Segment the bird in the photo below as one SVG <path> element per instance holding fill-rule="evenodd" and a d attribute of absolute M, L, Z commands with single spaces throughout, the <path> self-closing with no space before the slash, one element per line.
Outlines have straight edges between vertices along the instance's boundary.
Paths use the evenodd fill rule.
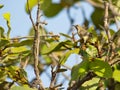
<path fill-rule="evenodd" d="M 79 25 L 72 25 L 76 28 L 77 32 L 77 33 L 81 40 L 83 39 L 84 41 L 85 44 L 89 38 L 90 34 L 91 33 L 87 32 L 87 30 Z"/>

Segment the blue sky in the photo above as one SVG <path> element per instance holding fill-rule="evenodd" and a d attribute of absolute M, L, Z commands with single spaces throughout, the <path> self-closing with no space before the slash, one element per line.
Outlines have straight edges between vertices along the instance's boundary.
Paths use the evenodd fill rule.
<path fill-rule="evenodd" d="M 14 36 L 20 36 L 27 35 L 28 32 L 31 27 L 31 23 L 29 18 L 25 11 L 25 4 L 26 0 L 1 0 L 0 3 L 4 5 L 4 9 L 3 7 L 0 11 L 0 25 L 4 27 L 6 27 L 5 29 L 7 30 L 6 23 L 2 16 L 2 14 L 6 12 L 10 12 L 11 14 L 11 25 L 12 29 L 11 34 L 12 38 Z M 42 17 L 42 19 L 46 21 L 48 24 L 49 25 L 45 26 L 48 30 L 49 31 L 54 31 L 52 32 L 57 33 L 61 32 L 65 33 L 69 30 L 70 26 L 69 20 L 66 13 L 67 13 L 65 8 L 60 14 L 52 18 Z M 76 10 L 73 8 L 71 8 L 71 16 L 75 18 L 75 24 L 81 24 L 83 20 L 83 19 L 79 17 L 82 17 L 81 12 L 81 10 L 80 9 Z M 88 19 L 90 15 L 93 10 L 93 9 L 88 3 L 85 7 L 85 3 L 82 3 L 81 6 L 84 6 L 84 9 L 88 11 L 85 12 L 87 17 Z M 35 10 L 37 9 L 34 9 L 33 14 L 33 18 L 35 15 Z M 89 6 L 89 11 L 88 9 Z"/>
<path fill-rule="evenodd" d="M 12 29 L 11 33 L 11 37 L 24 36 L 26 36 L 28 34 L 29 30 L 31 27 L 31 23 L 28 15 L 26 14 L 25 9 L 25 4 L 26 0 L 0 0 L 0 4 L 2 4 L 5 6 L 1 9 L 0 10 L 0 26 L 4 27 L 6 32 L 7 30 L 7 28 L 6 23 L 2 16 L 2 14 L 6 12 L 10 12 L 11 14 L 11 25 Z M 56 34 L 60 33 L 58 32 L 67 33 L 67 31 L 68 31 L 70 27 L 70 23 L 68 18 L 67 15 L 66 9 L 65 9 L 61 11 L 60 14 L 52 18 L 42 17 L 42 20 L 44 20 L 49 24 L 44 27 L 49 31 L 51 31 L 55 33 Z M 74 10 L 76 9 L 72 8 L 71 9 L 71 16 L 75 18 L 75 23 L 73 24 L 82 24 L 83 20 L 81 9 Z M 78 6 L 80 5 L 81 7 L 82 5 L 85 10 L 86 10 L 85 15 L 86 13 L 86 17 L 88 20 L 90 16 L 93 10 L 93 9 L 90 5 L 86 3 L 81 3 L 83 4 L 78 4 Z M 66 63 L 67 64 L 72 67 L 72 66 L 79 61 L 75 60 L 80 56 L 72 55 Z M 30 79 L 32 79 L 34 77 L 34 73 L 30 72 L 31 70 L 32 72 L 32 67 L 28 67 L 27 70 L 29 78 Z M 45 86 L 48 86 L 49 84 L 48 79 L 49 81 L 49 79 L 45 77 L 47 76 L 45 74 L 41 75 L 43 76 L 43 82 Z M 33 14 L 34 17 L 35 15 L 35 9 L 36 11 L 35 7 L 33 10 L 34 10 L 32 14 Z M 48 71 L 50 74 L 50 69 Z M 68 83 L 64 84 L 67 85 L 67 84 Z"/>

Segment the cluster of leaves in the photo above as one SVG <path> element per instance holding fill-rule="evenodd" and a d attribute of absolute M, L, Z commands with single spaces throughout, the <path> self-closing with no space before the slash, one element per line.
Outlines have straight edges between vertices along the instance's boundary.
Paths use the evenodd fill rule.
<path fill-rule="evenodd" d="M 20 39 L 16 38 L 10 38 L 11 25 L 10 24 L 10 13 L 8 13 L 8 12 L 3 14 L 3 18 L 6 20 L 6 24 L 8 28 L 7 34 L 5 34 L 5 32 L 4 28 L 0 26 L 0 89 L 3 90 L 8 90 L 14 83 L 15 82 L 19 85 L 26 85 L 30 84 L 28 82 L 27 75 L 25 71 L 22 67 L 22 61 L 24 66 L 24 63 L 28 56 L 30 56 L 31 52 L 30 48 L 29 48 L 32 44 L 33 40 L 31 39 L 20 41 Z M 6 80 L 10 78 L 13 81 L 11 82 L 7 82 Z M 4 5 L 1 5 L 1 9 L 3 6 Z M 11 89 L 11 90 L 15 90 L 13 89 L 15 88 Z M 29 88 L 28 90 L 30 90 Z M 20 65 L 17 65 L 18 64 Z"/>
<path fill-rule="evenodd" d="M 117 62 L 118 58 L 120 57 L 119 50 L 120 46 L 115 43 L 120 39 L 118 39 L 113 42 L 114 44 L 114 52 L 110 52 L 108 56 L 107 54 L 108 54 L 109 45 L 107 39 L 108 41 L 108 39 L 105 32 L 103 31 L 102 31 L 99 33 L 97 33 L 93 27 L 90 27 L 88 30 L 89 33 L 91 33 L 91 37 L 90 35 L 88 42 L 84 44 L 80 42 L 81 43 L 79 47 L 79 40 L 74 41 L 71 37 L 65 34 L 60 34 L 67 38 L 67 40 L 60 42 L 54 42 L 50 43 L 50 48 L 44 48 L 42 52 L 42 54 L 49 54 L 53 52 L 61 52 L 61 51 L 65 52 L 64 55 L 59 56 L 61 64 L 64 64 L 67 60 L 70 55 L 74 53 L 80 55 L 82 58 L 82 62 L 81 62 L 73 67 L 71 73 L 71 78 L 70 83 L 74 82 L 80 79 L 81 80 L 90 72 L 92 72 L 98 75 L 91 80 L 85 82 L 80 88 L 80 90 L 84 90 L 88 88 L 91 90 L 94 90 L 98 88 L 100 79 L 103 78 L 104 78 L 103 83 L 105 88 L 110 88 L 107 86 L 111 86 L 111 80 L 114 80 L 116 90 L 119 88 L 119 84 L 120 80 L 118 75 L 120 72 L 119 68 L 119 64 L 113 62 Z M 119 32 L 114 32 L 113 30 L 109 30 L 111 31 L 111 35 L 115 36 Z M 111 58 L 110 61 L 106 62 L 106 58 L 109 57 Z"/>

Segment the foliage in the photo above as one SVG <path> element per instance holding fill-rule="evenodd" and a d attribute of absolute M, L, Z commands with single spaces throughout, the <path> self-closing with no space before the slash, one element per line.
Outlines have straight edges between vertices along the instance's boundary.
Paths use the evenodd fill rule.
<path fill-rule="evenodd" d="M 62 84 L 55 85 L 55 84 L 58 79 L 56 78 L 57 74 L 63 73 L 68 70 L 68 68 L 64 66 L 68 60 L 69 57 L 73 54 L 80 56 L 82 61 L 73 66 L 71 70 L 70 68 L 71 74 L 71 78 L 69 81 L 68 90 L 78 90 L 76 89 L 84 90 L 88 90 L 86 89 L 93 90 L 97 90 L 102 88 L 107 89 L 117 90 L 120 86 L 120 77 L 118 76 L 120 73 L 120 37 L 119 32 L 120 34 L 120 30 L 119 29 L 116 33 L 114 30 L 109 29 L 109 25 L 113 24 L 114 23 L 115 24 L 116 17 L 118 21 L 119 19 L 119 15 L 115 15 L 115 12 L 113 12 L 113 9 L 117 8 L 117 11 L 119 11 L 118 3 L 119 4 L 118 0 L 113 0 L 113 2 L 106 1 L 104 2 L 100 0 L 89 0 L 85 1 L 81 0 L 60 0 L 60 3 L 53 3 L 52 0 L 40 0 L 41 8 L 45 16 L 51 18 L 57 15 L 65 8 L 69 9 L 79 2 L 86 2 L 88 1 L 93 7 L 95 9 L 91 16 L 92 21 L 94 26 L 89 27 L 85 24 L 86 22 L 86 18 L 84 22 L 85 26 L 86 27 L 82 27 L 89 33 L 88 38 L 85 43 L 84 40 L 84 35 L 80 36 L 78 32 L 75 34 L 70 35 L 62 33 L 61 32 L 59 37 L 59 35 L 54 35 L 54 33 L 48 33 L 45 29 L 40 27 L 40 44 L 39 59 L 40 57 L 39 63 L 37 67 L 39 69 L 40 75 L 46 71 L 43 67 L 47 67 L 51 66 L 51 69 L 50 86 L 45 88 L 44 90 L 61 90 L 62 88 Z M 11 16 L 9 12 L 3 14 L 3 18 L 6 20 L 6 24 L 8 28 L 7 33 L 6 35 L 4 27 L 0 26 L 0 89 L 5 90 L 23 90 L 21 89 L 28 90 L 36 90 L 41 86 L 34 86 L 37 77 L 36 75 L 35 80 L 31 81 L 28 80 L 27 73 L 25 70 L 26 66 L 30 65 L 34 68 L 36 68 L 34 64 L 34 59 L 33 46 L 35 42 L 34 34 L 35 36 L 37 32 L 30 31 L 29 35 L 25 37 L 19 37 L 11 38 L 10 35 L 11 31 L 10 16 Z M 109 16 L 110 18 L 111 19 L 106 22 L 104 19 L 108 17 L 104 17 L 105 11 L 103 7 L 105 2 L 111 3 L 109 4 L 114 6 L 113 7 L 112 9 L 108 10 L 109 14 L 113 15 L 114 17 Z M 34 7 L 38 4 L 37 0 L 28 0 L 29 8 L 26 2 L 25 9 L 27 14 L 30 15 L 30 13 Z M 0 9 L 1 9 L 5 6 L 1 4 L 0 4 Z M 66 40 L 61 40 L 60 37 L 64 37 L 65 39 Z M 108 27 L 104 25 L 109 22 Z M 11 79 L 11 82 L 7 81 L 7 79 Z M 76 39 L 77 36 L 80 39 Z M 92 1 L 93 3 L 89 2 Z M 90 23 L 90 21 L 87 22 Z M 44 31 L 44 33 L 41 32 Z M 33 26 L 34 28 L 34 23 Z M 113 82 L 112 84 L 110 83 Z M 74 89 L 71 88 L 76 88 Z"/>

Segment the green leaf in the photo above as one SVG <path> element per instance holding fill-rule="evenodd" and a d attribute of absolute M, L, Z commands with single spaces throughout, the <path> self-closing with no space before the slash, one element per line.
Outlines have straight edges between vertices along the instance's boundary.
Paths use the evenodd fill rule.
<path fill-rule="evenodd" d="M 33 8 L 38 4 L 38 0 L 28 0 L 28 5 L 27 2 L 25 5 L 25 9 L 26 13 L 30 14 L 29 13 L 28 10 L 28 6 L 29 3 L 29 8 L 31 12 Z M 40 4 L 42 5 L 42 3 L 46 0 L 40 0 Z"/>
<path fill-rule="evenodd" d="M 37 5 L 38 1 L 39 0 L 28 0 L 29 7 L 30 11 L 34 8 L 33 7 Z M 29 14 L 28 10 L 28 6 L 26 2 L 25 8 L 27 13 Z"/>
<path fill-rule="evenodd" d="M 64 64 L 67 60 L 70 55 L 76 53 L 74 54 L 78 54 L 79 53 L 79 49 L 77 47 L 76 49 L 67 51 L 64 55 L 64 57 L 63 55 L 61 59 L 60 60 L 61 64 Z"/>
<path fill-rule="evenodd" d="M 102 18 L 104 15 L 104 10 L 100 8 L 95 8 L 95 9 L 91 16 L 93 23 L 96 27 L 96 28 L 100 28 L 100 24 L 102 27 L 104 23 L 102 19 Z"/>
<path fill-rule="evenodd" d="M 90 62 L 90 69 L 97 75 L 101 77 L 107 78 L 111 78 L 112 76 L 112 69 L 110 65 L 106 62 L 103 61 L 99 59 L 95 59 L 95 60 Z"/>
<path fill-rule="evenodd" d="M 65 69 L 61 68 L 63 69 L 58 69 L 57 73 L 59 73 L 67 71 L 67 69 Z"/>
<path fill-rule="evenodd" d="M 87 60 L 85 60 L 80 63 L 81 64 L 76 65 L 72 68 L 71 75 L 71 80 L 77 80 L 78 78 L 82 78 L 82 75 L 83 77 L 86 73 L 87 71 L 88 73 L 89 67 L 89 61 Z"/>
<path fill-rule="evenodd" d="M 88 45 L 88 48 L 86 50 L 87 54 L 89 54 L 89 56 L 94 57 L 96 57 L 98 54 L 97 48 L 96 47 L 92 45 Z"/>
<path fill-rule="evenodd" d="M 8 23 L 10 27 L 10 13 L 8 12 L 3 14 L 4 19 L 5 19 Z"/>
<path fill-rule="evenodd" d="M 116 48 L 115 50 L 118 54 L 119 56 L 120 54 L 120 48 Z"/>
<path fill-rule="evenodd" d="M 26 72 L 22 69 L 16 66 L 8 66 L 10 67 L 6 67 L 6 69 L 8 72 L 8 74 L 11 79 L 19 84 L 27 85 L 28 83 L 28 81 L 26 77 Z"/>
<path fill-rule="evenodd" d="M 42 57 L 48 65 L 49 64 L 52 62 L 52 61 L 50 56 L 46 55 L 42 55 Z"/>
<path fill-rule="evenodd" d="M 88 31 L 90 34 L 90 38 L 88 39 L 89 41 L 90 42 L 95 44 L 98 40 L 98 35 L 96 31 L 93 26 L 89 28 Z"/>
<path fill-rule="evenodd" d="M 4 5 L 0 4 L 0 9 L 4 7 Z"/>
<path fill-rule="evenodd" d="M 114 34 L 113 39 L 113 40 L 117 47 L 119 47 L 120 45 L 120 30 L 119 30 Z"/>
<path fill-rule="evenodd" d="M 27 86 L 15 86 L 10 89 L 11 90 L 38 90 L 34 88 L 34 89 Z"/>
<path fill-rule="evenodd" d="M 33 43 L 33 39 L 26 39 L 28 40 L 24 40 L 20 42 L 17 42 L 9 44 L 8 47 L 14 47 L 27 46 L 31 46 Z M 18 39 L 18 41 L 19 41 L 19 40 Z"/>
<path fill-rule="evenodd" d="M 52 42 L 51 44 L 50 42 L 50 47 L 48 47 L 44 45 L 42 51 L 41 52 L 42 54 L 46 54 L 50 53 L 55 50 L 59 48 L 58 45 L 60 44 L 57 42 Z"/>
<path fill-rule="evenodd" d="M 56 16 L 61 10 L 62 12 L 63 7 L 59 4 L 54 4 L 50 3 L 49 6 L 44 7 L 46 8 L 42 8 L 43 10 L 43 14 L 44 12 L 45 16 L 50 17 Z M 47 1 L 48 1 L 49 0 L 47 0 Z M 43 5 L 44 5 L 44 4 L 43 3 Z"/>
<path fill-rule="evenodd" d="M 3 47 L 10 43 L 8 39 L 6 39 L 2 38 L 1 40 L 0 38 L 0 47 Z"/>
<path fill-rule="evenodd" d="M 120 88 L 120 84 L 118 82 L 115 86 L 115 89 L 113 90 L 119 90 Z"/>
<path fill-rule="evenodd" d="M 0 90 L 10 90 L 10 85 L 12 85 L 12 82 L 11 82 L 4 81 L 0 83 Z"/>
<path fill-rule="evenodd" d="M 60 33 L 60 35 L 66 37 L 66 38 L 70 38 L 71 40 L 71 36 L 67 35 L 69 34 Z"/>
<path fill-rule="evenodd" d="M 120 70 L 115 70 L 113 73 L 113 77 L 116 81 L 120 82 L 120 76 L 119 78 L 120 72 Z"/>
<path fill-rule="evenodd" d="M 69 40 L 65 40 L 67 41 L 57 42 L 52 42 L 50 43 L 50 47 L 47 47 L 45 44 L 42 48 L 41 53 L 44 54 L 48 54 L 54 51 L 60 51 L 65 50 L 69 48 L 72 48 L 73 47 L 73 43 Z M 66 49 L 66 47 L 67 47 L 67 48 Z"/>
<path fill-rule="evenodd" d="M 7 71 L 3 70 L 5 69 L 1 67 L 0 70 L 0 83 L 6 80 L 7 76 Z"/>
<path fill-rule="evenodd" d="M 93 26 L 91 26 L 88 30 L 89 33 L 92 33 L 92 35 L 97 36 L 97 33 Z"/>
<path fill-rule="evenodd" d="M 82 88 L 79 89 L 81 90 L 97 90 L 98 84 L 99 86 L 99 80 L 101 79 L 97 78 L 92 78 L 92 79 L 87 81 L 84 83 L 83 83 Z"/>
<path fill-rule="evenodd" d="M 119 14 L 120 14 L 120 0 L 112 0 L 112 5 L 113 3 L 112 7 L 115 13 L 116 12 Z M 117 20 L 120 20 L 120 16 L 118 15 L 116 17 Z"/>
<path fill-rule="evenodd" d="M 6 13 L 4 13 L 3 16 L 7 23 L 8 29 L 7 36 L 9 39 L 10 35 L 11 28 L 10 21 L 10 13 L 8 12 Z"/>
<path fill-rule="evenodd" d="M 11 48 L 11 52 L 14 53 L 20 53 L 25 51 L 28 50 L 25 46 L 20 46 L 22 47 L 17 47 Z"/>
<path fill-rule="evenodd" d="M 0 39 L 5 37 L 4 34 L 4 28 L 0 26 Z"/>

